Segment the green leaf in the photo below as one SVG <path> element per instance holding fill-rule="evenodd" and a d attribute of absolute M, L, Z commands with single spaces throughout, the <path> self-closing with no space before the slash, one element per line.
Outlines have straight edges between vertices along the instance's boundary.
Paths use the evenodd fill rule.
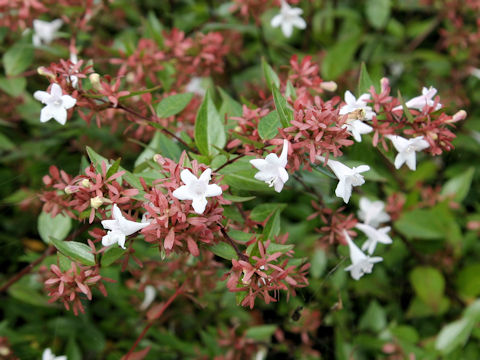
<path fill-rule="evenodd" d="M 327 266 L 327 256 L 324 250 L 320 249 L 316 249 L 313 255 L 311 260 L 311 264 L 310 273 L 313 278 L 318 279 L 324 272 Z"/>
<path fill-rule="evenodd" d="M 398 97 L 401 103 L 402 107 L 404 113 L 407 118 L 408 122 L 413 123 L 414 121 L 414 119 L 404 100 L 400 92 L 400 90 L 398 90 Z"/>
<path fill-rule="evenodd" d="M 90 247 L 88 245 L 78 242 L 69 241 L 67 242 L 56 239 L 51 236 L 51 241 L 53 244 L 60 252 L 74 260 L 88 266 L 95 266 L 95 258 L 91 251 Z"/>
<path fill-rule="evenodd" d="M 467 341 L 473 329 L 475 322 L 468 318 L 462 318 L 444 326 L 437 337 L 435 344 L 435 348 L 444 354 L 448 354 L 454 350 L 458 347 L 463 346 Z"/>
<path fill-rule="evenodd" d="M 362 62 L 357 91 L 357 96 L 360 96 L 365 93 L 369 93 L 370 88 L 374 85 L 374 84 L 367 70 L 366 66 L 364 62 Z"/>
<path fill-rule="evenodd" d="M 45 243 L 49 244 L 51 237 L 58 239 L 62 241 L 66 238 L 71 229 L 72 224 L 71 222 L 71 218 L 67 216 L 62 214 L 58 214 L 53 219 L 49 213 L 42 212 L 39 216 L 37 225 L 39 234 L 41 238 Z"/>
<path fill-rule="evenodd" d="M 159 104 L 156 107 L 156 112 L 158 117 L 162 118 L 166 118 L 177 114 L 181 112 L 190 102 L 194 94 L 192 93 L 181 93 L 183 94 L 178 94 L 167 97 L 161 100 Z"/>
<path fill-rule="evenodd" d="M 238 117 L 242 116 L 243 112 L 242 105 L 230 96 L 226 91 L 219 87 L 217 87 L 222 100 L 222 104 L 219 111 L 221 121 L 224 120 L 227 115 L 228 118 L 233 117 Z M 232 127 L 236 126 L 236 121 L 232 120 L 233 121 L 228 122 L 228 127 Z"/>
<path fill-rule="evenodd" d="M 263 230 L 264 239 L 271 239 L 273 240 L 275 236 L 278 236 L 280 232 L 281 223 L 280 218 L 280 211 L 275 211 L 273 215 L 270 217 L 265 226 Z"/>
<path fill-rule="evenodd" d="M 365 10 L 368 22 L 376 29 L 382 29 L 386 25 L 388 20 L 390 16 L 391 8 L 391 0 L 367 0 L 365 4 Z"/>
<path fill-rule="evenodd" d="M 115 261 L 123 256 L 126 251 L 120 247 L 114 246 L 110 246 L 103 254 L 101 260 L 101 266 L 103 267 L 107 267 L 114 263 Z"/>
<path fill-rule="evenodd" d="M 286 253 L 294 248 L 296 246 L 293 244 L 281 244 L 272 242 L 268 247 L 266 250 L 266 253 L 269 254 L 273 254 L 277 252 Z M 277 211 L 276 215 L 278 213 Z"/>
<path fill-rule="evenodd" d="M 111 176 L 118 172 L 120 167 L 121 158 L 119 158 L 109 167 L 107 171 L 106 176 L 107 179 Z"/>
<path fill-rule="evenodd" d="M 146 161 L 151 160 L 155 154 L 160 153 L 164 157 L 174 160 L 178 161 L 181 154 L 181 149 L 176 143 L 166 136 L 159 131 L 156 131 L 154 135 L 148 146 L 144 150 L 135 161 L 135 168 Z"/>
<path fill-rule="evenodd" d="M 11 150 L 15 148 L 15 144 L 6 136 L 4 134 L 0 133 L 0 150 L 4 150 L 6 151 Z"/>
<path fill-rule="evenodd" d="M 401 218 L 396 221 L 394 225 L 395 229 L 407 237 L 417 239 L 433 240 L 444 239 L 446 232 L 446 225 L 449 221 L 445 217 L 445 215 L 436 209 L 417 209 L 404 213 Z"/>
<path fill-rule="evenodd" d="M 234 248 L 231 245 L 224 242 L 220 242 L 210 247 L 209 246 L 209 250 L 214 253 L 214 254 L 227 260 L 237 259 L 238 258 Z"/>
<path fill-rule="evenodd" d="M 66 351 L 67 359 L 70 360 L 82 360 L 82 354 L 79 346 L 76 342 L 74 338 L 75 337 L 70 337 L 70 338 L 67 345 Z"/>
<path fill-rule="evenodd" d="M 480 295 L 480 263 L 476 263 L 474 264 L 468 265 L 459 272 L 457 276 L 457 285 L 458 291 L 460 295 L 465 297 L 474 298 Z"/>
<path fill-rule="evenodd" d="M 42 295 L 36 290 L 29 287 L 25 284 L 20 282 L 14 284 L 8 288 L 8 295 L 15 299 L 31 305 L 38 306 L 50 306 L 48 302 L 48 298 Z"/>
<path fill-rule="evenodd" d="M 266 62 L 264 58 L 262 58 L 262 67 L 266 82 L 268 87 L 271 91 L 275 88 L 279 88 L 280 84 L 280 80 L 278 76 L 270 65 Z"/>
<path fill-rule="evenodd" d="M 224 182 L 233 188 L 241 190 L 249 191 L 268 192 L 273 192 L 272 188 L 268 187 L 264 182 L 259 181 L 254 178 L 256 172 L 255 168 L 250 170 L 246 170 L 240 171 L 233 173 L 224 172 Z"/>
<path fill-rule="evenodd" d="M 475 170 L 472 166 L 469 169 L 454 177 L 444 184 L 441 194 L 447 196 L 452 196 L 453 194 L 453 199 L 457 202 L 462 202 L 467 195 L 470 189 L 473 177 Z"/>
<path fill-rule="evenodd" d="M 257 326 L 249 327 L 245 333 L 245 336 L 249 338 L 253 339 L 257 341 L 269 341 L 271 337 L 274 333 L 277 327 L 276 325 L 259 325 L 261 326 Z"/>
<path fill-rule="evenodd" d="M 250 196 L 246 197 L 233 195 L 226 193 L 223 194 L 224 199 L 234 202 L 246 202 L 252 200 L 256 198 L 256 196 Z"/>
<path fill-rule="evenodd" d="M 276 110 L 274 110 L 262 118 L 259 123 L 258 128 L 258 132 L 261 138 L 265 140 L 272 139 L 278 134 L 278 128 L 282 127 L 278 113 Z"/>
<path fill-rule="evenodd" d="M 423 302 L 431 307 L 434 311 L 438 311 L 440 309 L 441 301 L 443 297 L 445 286 L 445 281 L 443 276 L 440 271 L 433 267 L 419 266 L 413 269 L 409 276 L 410 281 L 417 295 Z"/>
<path fill-rule="evenodd" d="M 357 49 L 360 44 L 361 34 L 355 33 L 348 37 L 340 39 L 333 47 L 328 50 L 326 55 L 323 60 L 322 65 L 322 74 L 324 78 L 331 80 L 335 80 L 347 70 L 350 68 L 355 52 L 356 54 Z"/>
<path fill-rule="evenodd" d="M 33 61 L 34 57 L 34 51 L 32 45 L 20 44 L 15 44 L 4 54 L 3 58 L 3 62 L 6 74 L 10 76 L 15 76 L 20 74 L 24 71 L 30 66 Z"/>
<path fill-rule="evenodd" d="M 92 164 L 98 169 L 100 169 L 103 162 L 107 165 L 109 164 L 109 160 L 95 152 L 93 149 L 88 146 L 86 147 L 87 153 Z"/>
<path fill-rule="evenodd" d="M 214 146 L 221 148 L 223 148 L 226 142 L 226 138 L 223 123 L 222 123 L 218 112 L 212 99 L 210 91 L 208 89 L 205 97 L 198 111 L 195 123 L 195 142 L 200 152 L 204 155 L 214 155 L 218 153 Z"/>
<path fill-rule="evenodd" d="M 26 85 L 26 78 L 21 77 L 15 78 L 10 78 L 0 77 L 0 89 L 5 92 L 9 95 L 13 97 L 17 97 L 21 95 L 25 89 Z"/>
<path fill-rule="evenodd" d="M 359 329 L 364 329 L 371 330 L 374 332 L 378 333 L 386 327 L 387 323 L 386 315 L 385 311 L 376 300 L 372 300 L 369 305 L 366 311 L 361 318 L 359 325 Z"/>
<path fill-rule="evenodd" d="M 278 115 L 283 128 L 289 127 L 291 122 L 293 119 L 293 110 L 289 108 L 289 107 L 286 100 L 277 88 L 273 88 L 272 93 L 273 91 L 273 95 L 275 106 L 277 110 Z"/>
<path fill-rule="evenodd" d="M 257 206 L 252 210 L 250 214 L 250 218 L 254 221 L 258 222 L 262 222 L 266 220 L 274 211 L 282 211 L 286 206 L 286 204 L 278 203 L 264 203 L 266 204 L 261 204 Z"/>

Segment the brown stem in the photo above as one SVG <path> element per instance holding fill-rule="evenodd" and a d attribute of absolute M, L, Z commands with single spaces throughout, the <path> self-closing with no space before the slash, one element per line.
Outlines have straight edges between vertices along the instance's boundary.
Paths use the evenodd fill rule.
<path fill-rule="evenodd" d="M 141 333 L 138 337 L 133 345 L 123 359 L 124 360 L 128 360 L 140 342 L 154 323 L 165 311 L 171 304 L 183 291 L 183 290 L 185 283 L 183 283 L 167 301 L 162 307 L 158 313 L 152 318 L 149 321 Z"/>
<path fill-rule="evenodd" d="M 33 268 L 42 262 L 47 256 L 51 255 L 55 252 L 56 248 L 52 245 L 50 245 L 39 258 L 34 261 L 28 265 L 19 272 L 10 278 L 5 284 L 0 287 L 0 293 L 6 291 L 12 285 L 18 281 L 24 276 L 31 272 Z M 70 236 L 65 239 L 65 241 L 70 241 L 74 239 L 80 233 L 86 230 L 91 224 L 84 224 L 79 230 L 75 230 Z"/>
<path fill-rule="evenodd" d="M 236 243 L 231 238 L 227 233 L 224 227 L 220 224 L 219 223 L 221 233 L 229 244 L 233 247 L 239 259 L 244 261 L 248 261 L 250 259 L 242 252 L 241 252 Z"/>

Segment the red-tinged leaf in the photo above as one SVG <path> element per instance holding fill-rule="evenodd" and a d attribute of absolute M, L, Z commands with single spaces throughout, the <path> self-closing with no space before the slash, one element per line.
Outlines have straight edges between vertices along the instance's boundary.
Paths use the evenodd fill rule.
<path fill-rule="evenodd" d="M 148 347 L 140 351 L 131 353 L 128 357 L 128 360 L 141 360 L 145 358 L 148 354 L 151 348 L 151 346 L 148 346 Z M 121 359 L 123 360 L 127 359 L 125 354 Z"/>
<path fill-rule="evenodd" d="M 175 235 L 174 230 L 172 227 L 167 235 L 164 241 L 164 248 L 168 250 L 171 250 L 173 247 L 175 239 Z"/>
<path fill-rule="evenodd" d="M 199 256 L 199 251 L 198 247 L 196 243 L 191 237 L 187 237 L 187 245 L 190 252 L 193 256 Z"/>

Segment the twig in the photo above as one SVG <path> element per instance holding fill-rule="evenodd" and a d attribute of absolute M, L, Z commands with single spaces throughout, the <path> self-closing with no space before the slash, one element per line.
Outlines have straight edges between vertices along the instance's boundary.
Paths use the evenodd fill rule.
<path fill-rule="evenodd" d="M 183 287 L 184 289 L 185 281 L 167 301 L 160 310 L 153 318 L 151 318 L 141 333 L 138 337 L 133 345 L 125 356 L 123 360 L 128 360 L 140 342 L 154 323 L 165 311 L 178 296 L 183 292 Z"/>
<path fill-rule="evenodd" d="M 248 261 L 250 259 L 245 254 L 240 251 L 236 243 L 231 238 L 227 233 L 224 227 L 220 224 L 219 223 L 221 233 L 227 241 L 234 249 L 239 259 L 244 261 Z"/>

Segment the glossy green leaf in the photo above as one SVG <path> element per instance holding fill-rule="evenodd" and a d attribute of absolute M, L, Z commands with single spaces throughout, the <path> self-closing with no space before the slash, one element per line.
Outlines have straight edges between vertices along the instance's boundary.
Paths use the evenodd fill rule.
<path fill-rule="evenodd" d="M 120 258 L 125 254 L 126 250 L 122 249 L 121 247 L 115 246 L 110 246 L 103 254 L 101 260 L 101 266 L 103 267 L 107 267 L 114 263 L 116 260 Z"/>
<path fill-rule="evenodd" d="M 447 196 L 452 196 L 454 200 L 458 202 L 462 202 L 468 194 L 470 189 L 474 174 L 475 170 L 472 166 L 465 171 L 458 175 L 452 178 L 447 182 L 443 186 L 441 194 Z"/>
<path fill-rule="evenodd" d="M 95 258 L 91 251 L 90 247 L 83 243 L 71 241 L 62 241 L 51 237 L 51 242 L 60 252 L 69 257 L 73 260 L 80 262 L 84 265 L 93 266 L 95 265 Z"/>
<path fill-rule="evenodd" d="M 266 62 L 264 58 L 262 58 L 262 67 L 264 75 L 267 85 L 270 90 L 273 90 L 273 88 L 279 88 L 280 84 L 280 80 L 278 76 L 270 65 Z"/>
<path fill-rule="evenodd" d="M 70 231 L 72 226 L 71 218 L 61 213 L 52 218 L 50 214 L 43 212 L 39 215 L 37 225 L 39 234 L 41 238 L 45 243 L 49 244 L 51 237 L 58 239 L 61 241 L 65 239 Z"/>
<path fill-rule="evenodd" d="M 272 93 L 273 91 L 273 95 L 274 101 L 278 116 L 279 116 L 280 122 L 283 128 L 289 127 L 291 122 L 293 119 L 293 111 L 289 106 L 286 100 L 277 88 L 273 88 Z"/>
<path fill-rule="evenodd" d="M 260 120 L 258 127 L 258 132 L 261 138 L 265 140 L 272 139 L 278 134 L 278 128 L 282 127 L 279 116 L 277 110 L 271 112 L 262 118 Z"/>
<path fill-rule="evenodd" d="M 33 46 L 25 44 L 15 44 L 4 54 L 3 59 L 3 63 L 5 70 L 6 74 L 10 76 L 15 76 L 20 74 L 26 70 L 31 64 L 33 62 L 34 56 Z"/>
<path fill-rule="evenodd" d="M 278 203 L 265 203 L 257 206 L 252 210 L 250 214 L 250 218 L 254 221 L 258 222 L 262 222 L 268 218 L 274 211 L 279 211 L 283 210 L 286 206 L 286 204 Z"/>
<path fill-rule="evenodd" d="M 257 326 L 249 327 L 245 333 L 245 337 L 253 339 L 257 341 L 268 341 L 274 333 L 277 327 L 276 325 L 259 325 L 261 326 Z"/>
<path fill-rule="evenodd" d="M 194 94 L 192 93 L 184 93 L 180 94 L 172 95 L 171 96 L 164 98 L 157 104 L 156 109 L 157 116 L 161 118 L 166 118 L 177 114 L 181 112 L 190 102 Z"/>
<path fill-rule="evenodd" d="M 365 93 L 369 93 L 370 88 L 374 85 L 374 84 L 369 74 L 366 66 L 364 62 L 362 62 L 358 85 L 357 90 L 357 96 L 360 96 Z"/>
<path fill-rule="evenodd" d="M 441 272 L 435 268 L 424 266 L 418 266 L 413 269 L 409 276 L 410 281 L 417 295 L 424 303 L 428 305 L 436 311 L 439 309 L 445 288 L 445 281 Z"/>
<path fill-rule="evenodd" d="M 209 250 L 214 253 L 214 254 L 227 260 L 237 259 L 238 258 L 234 248 L 231 245 L 224 242 L 220 242 L 210 247 L 209 246 Z"/>
<path fill-rule="evenodd" d="M 367 0 L 365 4 L 365 11 L 367 18 L 369 22 L 374 28 L 379 29 L 383 28 L 387 23 L 390 16 L 391 8 L 391 0 Z"/>
<path fill-rule="evenodd" d="M 26 78 L 21 77 L 11 78 L 0 77 L 0 89 L 5 92 L 9 95 L 13 97 L 16 97 L 21 95 L 25 89 L 26 85 Z"/>

